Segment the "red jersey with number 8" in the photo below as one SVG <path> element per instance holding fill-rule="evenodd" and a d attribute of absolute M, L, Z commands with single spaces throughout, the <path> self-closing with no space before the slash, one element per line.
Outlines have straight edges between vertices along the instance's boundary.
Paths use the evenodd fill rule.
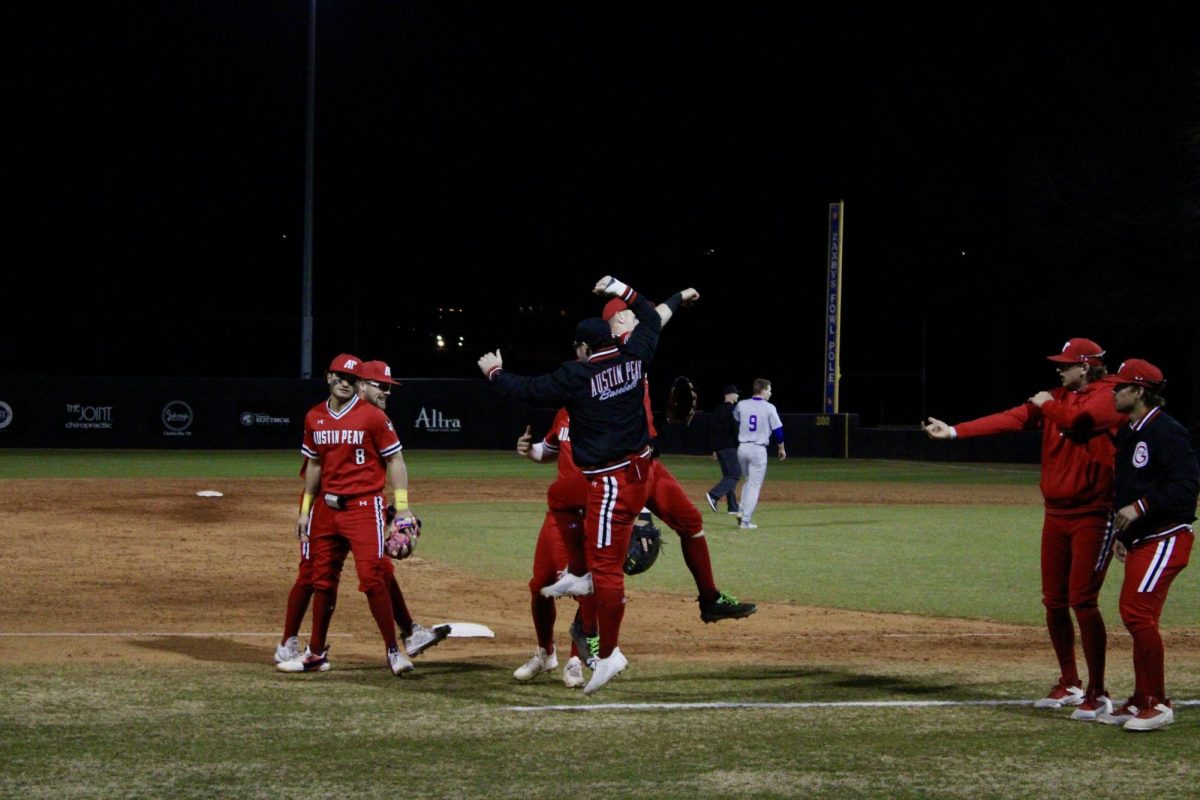
<path fill-rule="evenodd" d="M 355 396 L 338 412 L 332 411 L 327 400 L 315 406 L 306 414 L 302 452 L 306 457 L 320 461 L 321 467 L 321 492 L 345 496 L 354 496 L 382 492 L 386 477 L 385 460 L 400 451 L 402 447 L 391 421 L 383 411 Z"/>

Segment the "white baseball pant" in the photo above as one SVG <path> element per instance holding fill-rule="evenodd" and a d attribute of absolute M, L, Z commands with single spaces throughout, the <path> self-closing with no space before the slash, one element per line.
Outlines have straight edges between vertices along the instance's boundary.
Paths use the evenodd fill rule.
<path fill-rule="evenodd" d="M 744 525 L 750 523 L 753 514 L 757 505 L 761 489 L 765 479 L 768 459 L 767 448 L 763 445 L 748 443 L 741 443 L 738 448 L 738 458 L 742 473 L 747 479 L 739 503 L 742 514 L 741 521 Z"/>

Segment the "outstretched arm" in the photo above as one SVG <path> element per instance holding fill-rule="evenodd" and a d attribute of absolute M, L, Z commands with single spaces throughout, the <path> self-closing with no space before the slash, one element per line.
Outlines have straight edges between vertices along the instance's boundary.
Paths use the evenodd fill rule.
<path fill-rule="evenodd" d="M 693 288 L 689 288 L 677 293 L 671 297 L 665 302 L 658 305 L 655 308 L 660 318 L 662 327 L 670 321 L 675 311 L 681 306 L 688 307 L 695 303 L 700 297 L 698 292 Z"/>

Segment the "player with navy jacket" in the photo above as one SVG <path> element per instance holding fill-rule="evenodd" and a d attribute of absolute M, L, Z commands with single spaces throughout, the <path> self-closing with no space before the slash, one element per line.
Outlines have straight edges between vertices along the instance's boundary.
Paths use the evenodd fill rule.
<path fill-rule="evenodd" d="M 1175 715 L 1165 691 L 1164 650 L 1158 623 L 1171 582 L 1188 564 L 1194 536 L 1193 528 L 1200 485 L 1200 470 L 1187 429 L 1163 411 L 1163 374 L 1157 367 L 1139 358 L 1124 361 L 1115 377 L 1114 404 L 1117 410 L 1129 414 L 1129 424 L 1120 430 L 1115 465 L 1115 510 L 1112 525 L 1115 555 L 1126 565 L 1119 604 L 1122 619 L 1133 638 L 1135 692 L 1119 709 L 1099 716 L 1098 721 L 1121 726 L 1130 731 L 1150 731 L 1173 723 Z"/>
<path fill-rule="evenodd" d="M 551 373 L 533 378 L 505 372 L 499 351 L 484 354 L 477 363 L 483 373 L 506 396 L 565 405 L 571 416 L 570 431 L 573 460 L 589 481 L 584 532 L 590 586 L 580 586 L 576 594 L 585 594 L 594 589 L 599 621 L 599 661 L 584 692 L 592 695 L 628 665 L 619 648 L 619 634 L 625 606 L 623 564 L 636 518 L 647 500 L 651 452 L 649 428 L 644 406 L 645 373 L 657 347 L 661 322 L 654 305 L 622 282 L 607 275 L 594 285 L 595 294 L 624 298 L 641 323 L 623 346 L 612 336 L 607 323 L 598 317 L 581 321 L 575 330 L 577 360 L 567 362 Z"/>

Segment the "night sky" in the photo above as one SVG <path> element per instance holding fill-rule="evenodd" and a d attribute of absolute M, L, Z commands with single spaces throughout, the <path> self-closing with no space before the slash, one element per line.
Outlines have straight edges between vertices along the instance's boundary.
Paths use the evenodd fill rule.
<path fill-rule="evenodd" d="M 859 412 L 867 424 L 915 424 L 924 412 L 953 420 L 1011 406 L 1058 381 L 1045 358 L 1072 336 L 1089 336 L 1108 348 L 1114 369 L 1126 357 L 1145 357 L 1163 367 L 1174 412 L 1191 427 L 1200 421 L 1200 327 L 1195 323 L 1200 237 L 1200 29 L 1188 3 L 1159 3 L 1119 14 L 996 5 L 954 13 L 851 5 L 821 11 L 783 3 L 602 6 L 324 0 L 317 15 L 314 259 L 315 371 L 341 350 L 390 361 L 399 375 L 474 378 L 478 354 L 499 346 L 511 368 L 536 374 L 569 357 L 573 324 L 602 305 L 587 293 L 597 277 L 614 273 L 656 300 L 693 285 L 703 298 L 667 327 L 652 374 L 659 395 L 678 373 L 696 381 L 704 408 L 718 403 L 720 386 L 768 376 L 784 412 L 820 410 L 827 205 L 845 200 L 842 411 Z M 299 377 L 308 2 L 179 0 L 120 4 L 43 4 L 12 19 L 8 36 L 5 279 L 0 374 Z"/>

